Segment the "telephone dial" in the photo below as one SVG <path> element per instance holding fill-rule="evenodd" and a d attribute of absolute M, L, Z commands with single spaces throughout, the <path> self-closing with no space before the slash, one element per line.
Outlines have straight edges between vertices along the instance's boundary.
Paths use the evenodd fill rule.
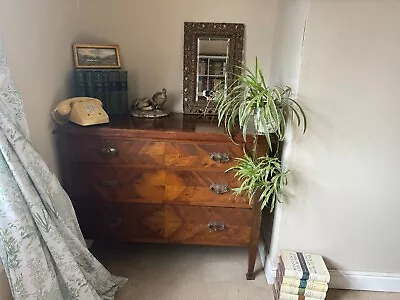
<path fill-rule="evenodd" d="M 109 117 L 102 107 L 102 103 L 100 99 L 85 97 L 78 97 L 74 98 L 70 98 L 60 102 L 51 114 L 52 118 L 58 123 L 66 123 L 68 120 L 79 125 L 84 126 L 109 123 Z"/>

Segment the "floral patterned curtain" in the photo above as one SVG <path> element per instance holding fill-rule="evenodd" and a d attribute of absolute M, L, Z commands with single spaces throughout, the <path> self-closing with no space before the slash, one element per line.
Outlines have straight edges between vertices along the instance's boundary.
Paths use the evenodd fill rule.
<path fill-rule="evenodd" d="M 57 179 L 31 144 L 21 98 L 15 89 L 6 60 L 3 56 L 2 43 L 0 39 L 0 256 L 9 281 L 14 299 L 39 299 L 44 300 L 73 299 L 113 299 L 117 289 L 125 283 L 126 279 L 113 276 L 94 258 L 87 248 L 79 227 L 70 199 L 60 185 Z"/>

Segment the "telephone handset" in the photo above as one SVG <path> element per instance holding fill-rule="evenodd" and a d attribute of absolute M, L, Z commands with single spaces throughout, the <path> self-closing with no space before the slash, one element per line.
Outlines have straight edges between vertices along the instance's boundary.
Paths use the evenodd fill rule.
<path fill-rule="evenodd" d="M 103 109 L 101 100 L 95 98 L 83 97 L 78 97 L 74 98 L 70 98 L 60 102 L 51 114 L 52 118 L 58 123 L 66 123 L 58 118 L 61 116 L 68 116 L 69 121 L 73 122 L 82 126 L 109 123 L 109 117 Z"/>

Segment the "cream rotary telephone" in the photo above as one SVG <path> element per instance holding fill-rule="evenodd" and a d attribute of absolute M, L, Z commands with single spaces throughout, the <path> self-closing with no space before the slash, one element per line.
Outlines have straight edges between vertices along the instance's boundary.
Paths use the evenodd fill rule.
<path fill-rule="evenodd" d="M 66 123 L 65 119 L 68 115 L 68 120 L 79 125 L 84 126 L 109 123 L 109 117 L 102 107 L 102 103 L 100 99 L 85 97 L 78 97 L 74 98 L 70 98 L 60 102 L 51 114 L 54 121 L 60 124 Z"/>

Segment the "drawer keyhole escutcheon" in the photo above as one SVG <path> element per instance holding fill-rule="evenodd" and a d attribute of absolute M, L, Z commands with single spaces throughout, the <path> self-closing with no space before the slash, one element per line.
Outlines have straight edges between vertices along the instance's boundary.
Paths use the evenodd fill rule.
<path fill-rule="evenodd" d="M 222 152 L 213 152 L 210 154 L 210 158 L 214 161 L 215 161 L 219 163 L 226 163 L 230 161 L 231 159 L 228 153 Z"/>
<path fill-rule="evenodd" d="M 216 231 L 223 231 L 225 228 L 225 226 L 223 222 L 214 221 L 210 221 L 208 224 L 208 228 L 211 230 Z"/>
<path fill-rule="evenodd" d="M 227 185 L 223 184 L 215 184 L 215 183 L 210 185 L 210 190 L 215 193 L 218 194 L 223 194 L 228 192 L 229 191 L 229 187 Z"/>
<path fill-rule="evenodd" d="M 111 147 L 107 148 L 102 148 L 100 151 L 100 153 L 104 156 L 110 157 L 114 157 L 118 155 L 118 149 Z"/>
<path fill-rule="evenodd" d="M 102 180 L 101 183 L 102 186 L 107 187 L 111 187 L 109 188 L 116 187 L 119 185 L 119 182 L 116 180 Z"/>
<path fill-rule="evenodd" d="M 121 218 L 117 218 L 114 222 L 110 223 L 112 222 L 105 222 L 106 225 L 110 228 L 114 228 L 118 227 L 122 225 L 122 220 Z"/>

